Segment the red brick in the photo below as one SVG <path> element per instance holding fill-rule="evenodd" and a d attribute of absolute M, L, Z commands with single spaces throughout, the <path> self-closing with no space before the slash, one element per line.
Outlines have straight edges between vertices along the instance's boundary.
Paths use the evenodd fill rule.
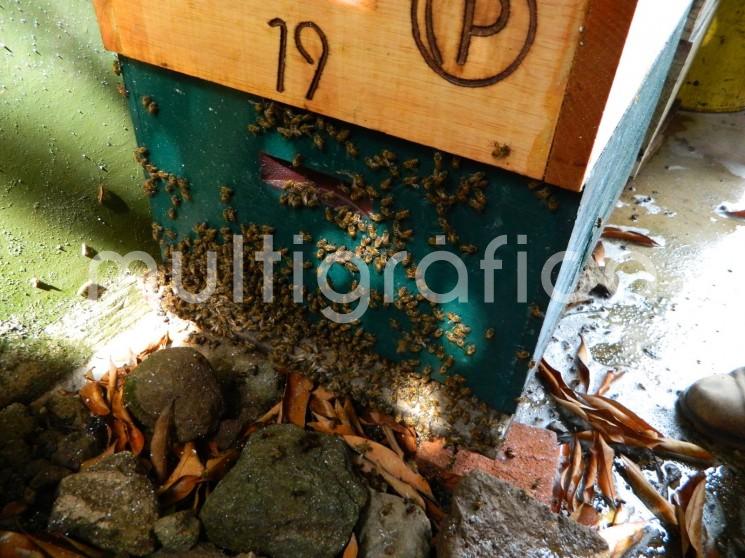
<path fill-rule="evenodd" d="M 552 500 L 554 483 L 559 466 L 559 446 L 554 432 L 518 423 L 512 423 L 502 447 L 495 460 L 467 450 L 460 450 L 454 455 L 452 450 L 445 448 L 443 440 L 422 443 L 417 453 L 417 463 L 424 474 L 437 474 L 448 486 L 454 486 L 458 479 L 476 469 L 489 473 L 524 490 L 540 501 L 550 505 Z"/>

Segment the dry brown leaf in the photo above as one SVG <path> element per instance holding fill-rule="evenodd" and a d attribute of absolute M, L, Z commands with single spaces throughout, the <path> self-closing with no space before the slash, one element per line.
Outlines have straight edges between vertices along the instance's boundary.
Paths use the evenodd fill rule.
<path fill-rule="evenodd" d="M 220 454 L 207 460 L 206 466 L 203 475 L 204 478 L 215 481 L 221 480 L 225 476 L 231 465 L 240 457 L 240 453 L 236 448 L 231 448 Z"/>
<path fill-rule="evenodd" d="M 634 522 L 615 525 L 599 531 L 599 535 L 606 541 L 611 552 L 610 558 L 621 558 L 636 544 L 641 541 L 647 523 L 643 522 Z"/>
<path fill-rule="evenodd" d="M 97 382 L 87 382 L 79 392 L 80 398 L 92 414 L 98 416 L 104 416 L 109 415 L 111 411 Z"/>
<path fill-rule="evenodd" d="M 448 516 L 437 504 L 429 499 L 425 501 L 426 507 L 426 511 L 429 517 L 433 520 L 435 524 L 439 526 L 443 520 Z"/>
<path fill-rule="evenodd" d="M 311 398 L 310 403 L 310 408 L 313 413 L 317 415 L 320 415 L 328 419 L 336 418 L 336 414 L 334 409 L 334 405 L 327 399 L 321 399 L 316 396 L 315 391 Z"/>
<path fill-rule="evenodd" d="M 416 454 L 418 449 L 416 431 L 411 427 L 406 427 L 404 432 L 394 431 L 397 438 L 401 446 L 403 446 L 403 449 L 411 454 Z"/>
<path fill-rule="evenodd" d="M 126 427 L 128 431 L 128 438 L 131 451 L 136 456 L 140 455 L 143 450 L 145 446 L 145 438 L 143 434 L 139 429 L 134 423 L 128 423 Z"/>
<path fill-rule="evenodd" d="M 590 527 L 595 527 L 599 524 L 601 519 L 600 515 L 592 505 L 582 502 L 570 516 L 573 520 L 580 524 Z"/>
<path fill-rule="evenodd" d="M 126 422 L 115 418 L 111 426 L 115 442 L 115 452 L 125 451 L 129 443 L 129 437 Z"/>
<path fill-rule="evenodd" d="M 416 489 L 411 484 L 404 482 L 384 469 L 378 464 L 365 459 L 369 463 L 373 466 L 374 470 L 389 484 L 392 489 L 402 497 L 411 501 L 423 509 L 426 509 L 426 505 L 425 501 Z"/>
<path fill-rule="evenodd" d="M 344 407 L 341 402 L 337 399 L 334 403 L 334 408 L 336 417 L 342 424 L 348 426 L 351 430 L 353 427 L 351 421 Z"/>
<path fill-rule="evenodd" d="M 359 435 L 364 435 L 364 432 L 353 403 L 351 398 L 346 398 L 344 402 L 343 408 L 346 415 L 354 430 L 356 430 Z"/>
<path fill-rule="evenodd" d="M 37 548 L 29 537 L 20 533 L 9 531 L 0 531 L 0 558 L 16 558 L 23 555 L 16 553 L 16 550 L 22 550 L 31 552 L 36 550 Z M 34 556 L 29 554 L 28 556 Z"/>
<path fill-rule="evenodd" d="M 594 249 L 592 254 L 593 258 L 599 267 L 605 267 L 605 261 L 606 255 L 604 245 L 602 241 L 598 241 Z"/>
<path fill-rule="evenodd" d="M 583 336 L 580 335 L 580 343 L 577 355 L 577 359 L 578 375 L 580 383 L 584 389 L 585 393 L 589 393 L 590 379 L 590 372 L 589 365 L 591 358 L 590 353 Z"/>
<path fill-rule="evenodd" d="M 608 371 L 605 376 L 601 384 L 594 394 L 603 396 L 608 392 L 611 386 L 615 381 L 619 379 L 624 375 L 625 375 L 625 371 Z"/>
<path fill-rule="evenodd" d="M 728 210 L 724 213 L 729 217 L 737 218 L 744 219 L 745 219 L 745 209 L 741 210 Z"/>
<path fill-rule="evenodd" d="M 613 505 L 615 505 L 616 495 L 615 480 L 613 474 L 613 464 L 615 453 L 611 447 L 607 444 L 601 435 L 595 434 L 595 447 L 598 460 L 598 485 L 604 497 Z"/>
<path fill-rule="evenodd" d="M 586 421 L 589 421 L 588 415 L 582 407 L 582 405 L 573 400 L 569 400 L 561 398 L 554 396 L 552 396 L 554 400 L 558 405 L 566 410 L 572 414 Z"/>
<path fill-rule="evenodd" d="M 702 558 L 705 556 L 704 545 L 704 528 L 702 523 L 706 493 L 706 482 L 703 478 L 695 487 L 685 511 L 684 517 L 685 521 L 683 525 L 686 532 L 689 543 L 695 550 L 698 557 Z"/>
<path fill-rule="evenodd" d="M 48 542 L 36 537 L 29 535 L 29 538 L 41 549 L 52 558 L 86 558 L 83 554 L 67 549 L 52 543 Z"/>
<path fill-rule="evenodd" d="M 666 438 L 662 438 L 656 445 L 655 450 L 680 458 L 687 459 L 689 458 L 698 462 L 709 464 L 715 462 L 715 456 L 703 448 L 695 444 L 688 442 Z"/>
<path fill-rule="evenodd" d="M 167 459 L 169 440 L 169 435 L 171 428 L 173 413 L 173 402 L 171 402 L 161 413 L 155 423 L 150 445 L 150 454 L 152 463 L 159 481 L 162 482 L 166 479 L 168 474 L 167 465 Z"/>
<path fill-rule="evenodd" d="M 313 382 L 306 377 L 296 373 L 291 373 L 288 375 L 283 400 L 282 411 L 283 419 L 304 429 L 306 421 L 306 416 L 311 392 L 313 388 Z"/>
<path fill-rule="evenodd" d="M 625 406 L 614 400 L 603 396 L 586 394 L 581 397 L 588 403 L 598 409 L 605 410 L 615 417 L 619 425 L 628 427 L 634 432 L 643 436 L 655 439 L 662 438 L 662 434 Z"/>
<path fill-rule="evenodd" d="M 322 387 L 318 386 L 313 392 L 314 397 L 321 400 L 329 401 L 337 397 L 336 395 Z"/>
<path fill-rule="evenodd" d="M 282 407 L 282 402 L 278 402 L 277 404 L 273 406 L 270 410 L 257 420 L 256 422 L 264 424 L 268 423 L 280 414 Z"/>
<path fill-rule="evenodd" d="M 658 242 L 648 236 L 638 232 L 621 229 L 617 227 L 609 227 L 611 226 L 605 228 L 602 235 L 604 238 L 608 238 L 621 240 L 647 247 L 655 247 L 660 246 Z"/>
<path fill-rule="evenodd" d="M 385 425 L 381 427 L 387 442 L 390 448 L 402 459 L 404 458 L 404 453 L 398 444 L 397 440 L 392 429 L 389 426 Z"/>
<path fill-rule="evenodd" d="M 572 451 L 568 475 L 567 476 L 567 483 L 565 491 L 565 500 L 570 511 L 575 510 L 576 494 L 583 471 L 583 457 L 582 446 L 579 440 L 575 438 Z"/>
<path fill-rule="evenodd" d="M 8 519 L 14 517 L 23 513 L 28 509 L 28 504 L 22 501 L 13 501 L 4 505 L 0 511 L 0 521 Z"/>
<path fill-rule="evenodd" d="M 81 463 L 80 470 L 85 469 L 98 463 L 102 461 L 106 458 L 114 454 L 117 446 L 117 441 L 111 444 L 99 455 L 84 461 Z"/>
<path fill-rule="evenodd" d="M 357 436 L 343 436 L 343 438 L 352 449 L 364 455 L 364 457 L 377 465 L 383 470 L 389 473 L 396 478 L 412 486 L 432 499 L 433 497 L 429 484 L 422 476 L 415 472 L 392 450 L 376 442 Z"/>
<path fill-rule="evenodd" d="M 583 482 L 583 501 L 588 504 L 592 504 L 595 494 L 595 487 L 598 477 L 598 461 L 597 448 L 593 445 L 590 450 Z M 577 443 L 579 443 L 579 438 L 577 438 Z"/>
<path fill-rule="evenodd" d="M 357 558 L 359 549 L 356 537 L 354 533 L 352 533 L 351 537 L 347 545 L 344 550 L 342 558 Z"/>
<path fill-rule="evenodd" d="M 199 457 L 193 442 L 189 442 L 183 447 L 179 461 L 174 470 L 159 490 L 159 493 L 163 493 L 181 479 L 185 477 L 194 476 L 201 478 L 204 473 L 205 469 Z"/>
<path fill-rule="evenodd" d="M 62 536 L 63 540 L 82 554 L 88 558 L 103 558 L 106 556 L 105 552 L 99 550 L 88 545 L 75 540 L 66 536 Z"/>
<path fill-rule="evenodd" d="M 197 476 L 185 476 L 178 479 L 168 490 L 164 492 L 161 499 L 161 503 L 163 507 L 168 507 L 187 498 L 199 484 L 202 479 Z"/>
<path fill-rule="evenodd" d="M 672 525 L 678 524 L 674 507 L 664 498 L 660 495 L 654 487 L 648 481 L 639 467 L 627 457 L 622 454 L 620 457 L 623 463 L 627 479 L 637 495 L 649 508 L 652 513 L 665 523 Z"/>

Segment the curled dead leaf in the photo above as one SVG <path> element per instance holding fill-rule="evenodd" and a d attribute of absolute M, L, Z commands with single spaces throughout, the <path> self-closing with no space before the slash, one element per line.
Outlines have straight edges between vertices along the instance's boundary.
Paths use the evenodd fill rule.
<path fill-rule="evenodd" d="M 169 477 L 161 487 L 158 492 L 161 494 L 165 492 L 180 480 L 185 477 L 195 476 L 200 480 L 205 470 L 197 452 L 193 442 L 189 442 L 182 448 L 180 459 L 174 470 Z"/>
<path fill-rule="evenodd" d="M 615 525 L 599 531 L 599 535 L 606 541 L 611 552 L 610 558 L 623 558 L 631 548 L 640 542 L 643 536 L 647 523 L 643 522 L 634 522 L 632 523 L 624 523 L 619 525 Z"/>
<path fill-rule="evenodd" d="M 604 245 L 602 241 L 598 241 L 594 249 L 592 254 L 593 258 L 599 267 L 605 267 L 605 261 L 606 255 Z"/>
<path fill-rule="evenodd" d="M 637 495 L 660 520 L 670 525 L 679 525 L 674 508 L 666 499 L 662 497 L 646 478 L 640 468 L 632 461 L 627 457 L 621 454 L 621 458 L 627 479 Z"/>
<path fill-rule="evenodd" d="M 351 537 L 345 548 L 343 553 L 342 558 L 357 558 L 359 549 L 356 537 L 354 533 L 352 533 Z"/>
<path fill-rule="evenodd" d="M 425 501 L 416 489 L 411 484 L 404 482 L 384 469 L 379 464 L 366 459 L 364 460 L 367 461 L 372 465 L 376 473 L 378 473 L 388 484 L 392 489 L 402 497 L 413 502 L 421 508 L 426 510 L 426 505 Z"/>
<path fill-rule="evenodd" d="M 569 469 L 567 476 L 567 484 L 565 490 L 565 500 L 570 511 L 575 511 L 576 494 L 583 471 L 583 455 L 581 442 L 575 437 L 572 451 Z"/>
<path fill-rule="evenodd" d="M 25 555 L 15 552 L 18 550 L 33 552 L 37 550 L 37 548 L 29 537 L 23 534 L 11 531 L 0 531 L 0 558 L 14 558 Z M 27 556 L 35 556 L 32 554 L 24 554 Z M 41 556 L 40 552 L 38 555 Z"/>
<path fill-rule="evenodd" d="M 613 383 L 625 375 L 625 371 L 608 371 L 605 376 L 602 383 L 598 388 L 595 393 L 597 395 L 605 395 L 609 390 Z"/>
<path fill-rule="evenodd" d="M 28 535 L 30 539 L 51 558 L 86 558 L 83 554 L 73 551 L 52 543 L 46 541 L 38 537 Z"/>
<path fill-rule="evenodd" d="M 615 480 L 613 474 L 613 464 L 615 453 L 611 447 L 606 443 L 602 436 L 596 433 L 594 438 L 595 450 L 598 460 L 598 485 L 604 497 L 613 505 L 615 505 L 617 491 L 616 493 Z"/>
<path fill-rule="evenodd" d="M 580 383 L 584 389 L 585 393 L 589 392 L 590 380 L 590 371 L 589 366 L 591 358 L 589 348 L 588 348 L 583 336 L 580 335 L 580 343 L 577 355 L 577 359 L 578 375 Z"/>
<path fill-rule="evenodd" d="M 79 392 L 80 398 L 92 414 L 98 416 L 104 416 L 109 415 L 111 411 L 102 391 L 97 382 L 93 381 L 89 381 Z"/>
<path fill-rule="evenodd" d="M 290 373 L 288 376 L 282 404 L 282 414 L 283 418 L 293 424 L 302 428 L 305 427 L 307 411 L 311 392 L 313 388 L 313 383 L 306 377 L 296 373 Z"/>
<path fill-rule="evenodd" d="M 351 436 L 347 435 L 342 437 L 352 449 L 364 455 L 365 458 L 379 466 L 379 468 L 401 481 L 408 484 L 429 497 L 433 498 L 432 491 L 426 479 L 414 471 L 392 450 L 376 442 L 357 436 Z"/>
<path fill-rule="evenodd" d="M 388 426 L 383 425 L 381 428 L 383 432 L 389 447 L 402 459 L 404 458 L 404 453 L 398 444 L 397 440 L 392 429 Z"/>
<path fill-rule="evenodd" d="M 150 445 L 150 455 L 153 466 L 159 481 L 163 482 L 167 477 L 167 459 L 169 439 L 173 414 L 173 403 L 171 402 L 161 413 L 155 423 Z"/>
<path fill-rule="evenodd" d="M 689 502 L 685 510 L 683 527 L 686 532 L 688 540 L 691 546 L 695 550 L 697 557 L 703 558 L 706 556 L 705 551 L 705 530 L 703 526 L 703 519 L 704 507 L 706 496 L 706 483 L 704 477 L 694 488 Z"/>
<path fill-rule="evenodd" d="M 202 480 L 200 476 L 182 476 L 162 494 L 161 503 L 163 507 L 167 507 L 184 500 L 189 497 Z"/>
<path fill-rule="evenodd" d="M 602 236 L 606 238 L 621 240 L 642 246 L 649 247 L 655 247 L 659 246 L 659 243 L 647 235 L 634 231 L 626 230 L 616 227 L 609 226 L 604 229 Z"/>
<path fill-rule="evenodd" d="M 114 454 L 117 446 L 117 442 L 116 441 L 111 444 L 99 455 L 87 460 L 82 462 L 80 468 L 85 469 L 94 465 L 100 462 L 106 458 Z"/>

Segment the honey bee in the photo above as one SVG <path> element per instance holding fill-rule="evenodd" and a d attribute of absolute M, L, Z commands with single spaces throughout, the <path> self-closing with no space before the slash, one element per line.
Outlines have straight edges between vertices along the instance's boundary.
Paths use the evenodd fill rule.
<path fill-rule="evenodd" d="M 494 142 L 494 149 L 492 152 L 492 157 L 496 159 L 502 159 L 507 157 L 511 154 L 512 150 L 510 146 L 506 144 L 502 144 L 498 142 Z"/>
<path fill-rule="evenodd" d="M 349 138 L 352 132 L 348 129 L 340 129 L 337 134 L 336 132 L 335 138 L 337 142 L 341 143 L 345 143 Z"/>
<path fill-rule="evenodd" d="M 220 191 L 220 199 L 221 203 L 226 204 L 230 202 L 233 196 L 234 192 L 230 187 L 226 186 L 221 186 Z"/>
<path fill-rule="evenodd" d="M 255 124 L 251 124 L 247 126 L 247 128 L 248 132 L 255 136 L 260 134 L 262 131 L 262 127 L 259 126 Z"/>
<path fill-rule="evenodd" d="M 223 217 L 226 221 L 231 222 L 235 222 L 237 218 L 237 214 L 235 209 L 231 207 L 227 207 L 223 212 Z"/>
<path fill-rule="evenodd" d="M 468 356 L 473 356 L 477 351 L 476 345 L 473 344 L 469 344 L 465 349 L 465 354 Z"/>
<path fill-rule="evenodd" d="M 471 244 L 461 244 L 459 247 L 460 251 L 465 254 L 472 255 L 477 253 L 478 249 L 475 245 Z"/>
<path fill-rule="evenodd" d="M 485 337 L 487 340 L 491 340 L 495 338 L 496 334 L 496 332 L 494 328 L 490 328 L 485 331 Z"/>
<path fill-rule="evenodd" d="M 353 158 L 355 158 L 359 155 L 359 151 L 355 144 L 350 141 L 346 141 L 345 144 L 345 148 L 347 155 Z"/>
<path fill-rule="evenodd" d="M 412 170 L 416 169 L 419 165 L 419 159 L 413 158 L 414 159 L 410 159 L 403 162 L 402 165 L 406 170 Z"/>
<path fill-rule="evenodd" d="M 294 156 L 294 157 L 292 161 L 292 165 L 294 168 L 298 168 L 302 166 L 303 160 L 303 156 L 299 153 Z"/>
<path fill-rule="evenodd" d="M 181 197 L 180 199 L 177 195 L 173 195 L 170 199 L 173 206 L 176 207 L 180 206 L 181 202 Z"/>
<path fill-rule="evenodd" d="M 121 76 L 122 72 L 121 67 L 121 65 L 118 59 L 115 59 L 112 64 L 112 68 L 113 72 L 116 76 Z"/>
<path fill-rule="evenodd" d="M 172 207 L 168 209 L 167 213 L 168 217 L 172 220 L 176 220 L 177 218 L 177 212 L 175 208 L 173 207 Z"/>
<path fill-rule="evenodd" d="M 531 355 L 527 350 L 518 350 L 515 354 L 518 359 L 521 360 L 525 361 L 530 359 Z"/>
<path fill-rule="evenodd" d="M 150 178 L 145 181 L 143 185 L 143 189 L 146 195 L 150 197 L 154 196 L 157 192 L 157 183 L 154 179 Z"/>
<path fill-rule="evenodd" d="M 560 206 L 559 202 L 557 198 L 553 196 L 551 196 L 548 201 L 548 205 L 547 203 L 548 209 L 552 212 L 554 212 L 558 210 Z"/>
<path fill-rule="evenodd" d="M 118 85 L 117 83 L 117 91 L 122 97 L 126 98 L 130 95 L 123 83 L 119 83 Z"/>

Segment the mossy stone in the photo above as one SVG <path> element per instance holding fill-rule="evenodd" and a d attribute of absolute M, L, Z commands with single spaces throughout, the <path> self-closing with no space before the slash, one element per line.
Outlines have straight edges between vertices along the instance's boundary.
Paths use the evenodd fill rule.
<path fill-rule="evenodd" d="M 165 408 L 172 403 L 175 435 L 180 442 L 187 442 L 208 434 L 215 429 L 223 410 L 223 399 L 211 365 L 198 351 L 185 347 L 166 349 L 153 353 L 125 378 L 124 402 L 135 418 L 149 428 L 153 427 L 158 417 Z"/>

